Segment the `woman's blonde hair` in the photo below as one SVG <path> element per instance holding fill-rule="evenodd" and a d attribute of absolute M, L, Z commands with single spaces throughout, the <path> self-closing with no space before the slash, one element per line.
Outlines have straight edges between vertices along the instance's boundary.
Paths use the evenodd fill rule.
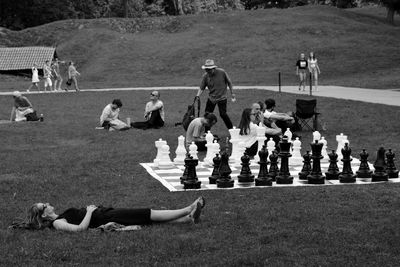
<path fill-rule="evenodd" d="M 52 221 L 42 217 L 44 210 L 39 208 L 37 204 L 33 204 L 28 210 L 26 220 L 22 222 L 15 222 L 8 228 L 17 229 L 39 230 L 42 230 L 49 227 Z"/>

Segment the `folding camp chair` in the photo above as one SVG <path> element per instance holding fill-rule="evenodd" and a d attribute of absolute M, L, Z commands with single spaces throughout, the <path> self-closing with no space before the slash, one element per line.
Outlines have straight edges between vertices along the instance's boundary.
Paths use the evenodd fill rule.
<path fill-rule="evenodd" d="M 318 130 L 318 115 L 321 114 L 317 112 L 317 103 L 316 99 L 307 100 L 303 99 L 297 99 L 296 102 L 296 109 L 295 116 L 298 123 L 301 129 L 308 128 L 309 130 L 316 131 Z"/>

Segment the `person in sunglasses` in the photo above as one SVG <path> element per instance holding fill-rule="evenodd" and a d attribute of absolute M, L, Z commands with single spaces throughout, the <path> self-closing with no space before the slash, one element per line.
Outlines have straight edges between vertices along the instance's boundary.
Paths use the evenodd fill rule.
<path fill-rule="evenodd" d="M 144 115 L 145 121 L 143 122 L 132 122 L 130 127 L 146 130 L 146 129 L 153 128 L 157 129 L 163 127 L 165 119 L 164 106 L 163 102 L 159 99 L 161 94 L 157 91 L 153 91 L 150 95 L 150 101 L 146 104 L 145 109 Z"/>

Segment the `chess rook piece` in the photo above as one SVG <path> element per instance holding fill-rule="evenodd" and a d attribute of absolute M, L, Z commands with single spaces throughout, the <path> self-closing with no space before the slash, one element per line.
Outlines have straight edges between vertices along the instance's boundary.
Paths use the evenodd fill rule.
<path fill-rule="evenodd" d="M 269 177 L 273 180 L 271 181 L 276 181 L 276 176 L 277 176 L 279 172 L 278 161 L 278 156 L 276 151 L 274 150 L 273 150 L 269 157 L 270 161 L 270 168 L 268 173 L 268 177 Z M 268 151 L 268 148 L 267 149 Z"/>
<path fill-rule="evenodd" d="M 329 166 L 327 172 L 325 172 L 326 179 L 329 180 L 338 180 L 340 172 L 337 164 L 338 160 L 338 156 L 335 151 L 336 150 L 332 150 L 332 152 L 328 154 L 329 158 Z"/>
<path fill-rule="evenodd" d="M 185 166 L 187 166 L 187 174 L 186 178 L 183 182 L 184 186 L 184 189 L 199 189 L 201 186 L 201 181 L 199 181 L 196 172 L 196 167 L 198 164 L 198 159 L 195 159 L 191 156 L 190 156 L 185 159 Z"/>
<path fill-rule="evenodd" d="M 291 144 L 286 136 L 285 135 L 279 143 L 280 152 L 279 152 L 278 156 L 279 156 L 281 160 L 281 164 L 279 172 L 277 176 L 276 177 L 276 183 L 279 184 L 293 184 L 293 178 L 290 174 L 289 169 L 289 157 L 291 157 L 290 150 Z"/>
<path fill-rule="evenodd" d="M 312 158 L 310 152 L 311 151 L 306 151 L 306 152 L 303 156 L 303 166 L 301 172 L 299 172 L 299 179 L 302 180 L 307 180 L 307 176 L 311 173 L 312 168 L 311 164 Z"/>
<path fill-rule="evenodd" d="M 341 160 L 343 163 L 343 167 L 342 171 L 339 175 L 339 179 L 340 183 L 355 183 L 356 181 L 356 175 L 354 175 L 354 174 L 351 167 L 351 160 L 352 162 L 351 155 L 351 150 L 347 142 L 346 144 L 345 142 L 344 147 L 341 151 L 342 153 L 343 158 Z"/>
<path fill-rule="evenodd" d="M 360 164 L 358 172 L 357 170 L 356 173 L 357 177 L 360 178 L 371 178 L 372 171 L 370 169 L 368 163 L 368 158 L 369 154 L 367 153 L 365 149 L 364 148 L 360 154 Z"/>
<path fill-rule="evenodd" d="M 211 176 L 209 178 L 209 184 L 216 184 L 216 182 L 219 177 L 219 169 L 221 161 L 221 157 L 220 159 L 219 154 L 215 154 L 217 155 L 213 158 L 213 170 Z"/>
<path fill-rule="evenodd" d="M 387 173 L 389 178 L 399 178 L 399 170 L 397 170 L 394 162 L 395 156 L 395 155 L 390 148 L 386 154 L 386 160 L 387 164 L 386 169 L 386 173 Z"/>
<path fill-rule="evenodd" d="M 312 169 L 310 173 L 307 177 L 307 179 L 309 184 L 324 184 L 325 182 L 325 176 L 322 174 L 320 161 L 323 157 L 321 153 L 323 145 L 324 144 L 318 141 L 320 140 L 315 140 L 315 142 L 311 143 L 312 157 L 311 155 L 312 161 Z"/>
<path fill-rule="evenodd" d="M 229 165 L 229 158 L 228 149 L 227 147 L 223 153 L 222 152 L 221 158 L 221 162 L 219 168 L 219 176 L 216 182 L 218 188 L 229 188 L 234 186 L 234 181 L 231 177 L 230 175 L 232 172 Z"/>
<path fill-rule="evenodd" d="M 180 165 L 184 164 L 184 162 L 186 155 L 187 152 L 185 146 L 185 137 L 181 135 L 178 138 L 178 144 L 177 148 L 175 152 L 176 156 L 174 159 L 174 163 L 178 165 Z"/>
<path fill-rule="evenodd" d="M 268 166 L 267 168 L 268 162 L 268 152 L 265 145 L 264 144 L 262 148 L 258 153 L 260 160 L 259 162 L 258 162 L 260 166 L 259 173 L 256 179 L 255 180 L 255 185 L 258 186 L 272 186 L 272 178 L 268 176 Z"/>
<path fill-rule="evenodd" d="M 375 162 L 374 165 L 373 164 L 375 170 L 374 171 L 371 177 L 372 177 L 372 182 L 387 181 L 388 181 L 388 175 L 386 172 L 385 150 L 383 147 L 382 147 L 380 147 L 377 152 L 377 157 Z"/>
<path fill-rule="evenodd" d="M 254 182 L 254 176 L 251 171 L 250 166 L 250 158 L 247 154 L 245 152 L 241 158 L 241 165 L 242 165 L 240 173 L 238 176 L 238 182 L 245 183 L 250 183 Z"/>

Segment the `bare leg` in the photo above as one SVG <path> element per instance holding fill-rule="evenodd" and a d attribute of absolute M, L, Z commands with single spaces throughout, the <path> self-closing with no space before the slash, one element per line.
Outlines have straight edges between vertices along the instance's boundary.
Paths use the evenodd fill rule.
<path fill-rule="evenodd" d="M 319 89 L 318 88 L 318 73 L 316 69 L 314 74 L 315 86 L 315 90 Z"/>
<path fill-rule="evenodd" d="M 72 77 L 72 78 L 75 88 L 76 91 L 80 91 L 79 86 L 78 88 L 78 83 L 76 77 Z"/>
<path fill-rule="evenodd" d="M 157 222 L 188 222 L 193 221 L 193 217 L 197 209 L 197 213 L 201 212 L 201 208 L 204 207 L 205 201 L 204 203 L 204 198 L 201 197 L 197 199 L 190 205 L 182 209 L 172 210 L 151 210 L 151 214 L 150 217 L 152 221 Z"/>

